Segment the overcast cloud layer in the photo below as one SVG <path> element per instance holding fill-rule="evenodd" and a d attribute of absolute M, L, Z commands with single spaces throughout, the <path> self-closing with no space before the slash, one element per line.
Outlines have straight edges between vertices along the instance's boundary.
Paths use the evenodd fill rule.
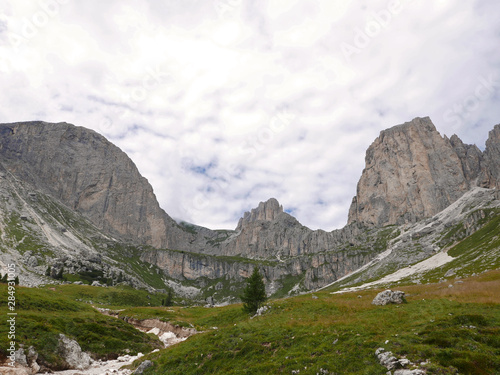
<path fill-rule="evenodd" d="M 489 130 L 500 121 L 500 1 L 393 0 L 383 1 L 309 0 L 120 0 L 100 1 L 52 0 L 30 1 L 4 0 L 0 4 L 0 122 L 35 120 L 71 123 L 97 130 L 127 153 L 152 185 L 161 205 L 172 217 L 212 228 L 234 228 L 240 215 L 273 196 L 305 226 L 330 230 L 343 226 L 363 168 L 365 151 L 381 130 L 422 116 L 430 116 L 441 134 L 458 134 L 465 143 L 474 143 L 483 149 Z"/>

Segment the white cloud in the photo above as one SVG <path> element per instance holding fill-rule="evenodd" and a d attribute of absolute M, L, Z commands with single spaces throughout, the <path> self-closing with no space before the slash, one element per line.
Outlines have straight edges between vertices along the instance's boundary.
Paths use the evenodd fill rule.
<path fill-rule="evenodd" d="M 364 164 L 364 152 L 381 130 L 419 116 L 431 116 L 441 134 L 457 134 L 465 141 L 483 147 L 488 131 L 499 121 L 500 63 L 498 14 L 500 3 L 479 1 L 364 1 L 324 0 L 308 1 L 190 0 L 182 1 L 97 1 L 45 0 L 26 2 L 10 0 L 0 5 L 0 71 L 2 75 L 0 122 L 38 119 L 69 122 L 99 131 L 129 154 L 145 177 L 151 182 L 162 207 L 172 216 L 213 228 L 233 228 L 243 212 L 274 196 L 305 225 L 328 230 L 342 226 Z"/>

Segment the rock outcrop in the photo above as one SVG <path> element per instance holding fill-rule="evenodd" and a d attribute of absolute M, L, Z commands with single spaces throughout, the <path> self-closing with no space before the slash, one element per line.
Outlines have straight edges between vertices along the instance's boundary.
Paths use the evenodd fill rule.
<path fill-rule="evenodd" d="M 139 172 L 132 160 L 122 151 L 102 136 L 92 130 L 65 123 L 50 123 L 35 121 L 9 124 L 0 124 L 0 164 L 10 173 L 24 183 L 57 199 L 71 209 L 77 211 L 87 218 L 98 228 L 116 237 L 158 248 L 170 248 L 188 250 L 198 250 L 207 244 L 204 238 L 213 236 L 213 232 L 200 227 L 201 235 L 190 232 L 178 224 L 161 209 L 149 183 Z"/>
<path fill-rule="evenodd" d="M 127 155 L 100 135 L 91 130 L 65 123 L 54 124 L 43 122 L 0 124 L 0 159 L 6 169 L 20 179 L 60 200 L 69 207 L 81 213 L 92 221 L 98 228 L 126 238 L 134 238 L 154 246 L 170 246 L 166 228 L 174 222 L 159 207 L 150 184 L 139 173 L 136 167 Z"/>
<path fill-rule="evenodd" d="M 272 198 L 265 202 L 260 202 L 257 208 L 253 209 L 249 212 L 245 212 L 243 216 L 239 221 L 236 230 L 239 231 L 253 223 L 260 221 L 272 221 L 278 217 L 283 212 L 283 208 L 275 198 Z"/>
<path fill-rule="evenodd" d="M 66 363 L 69 369 L 85 370 L 90 367 L 92 361 L 88 353 L 83 352 L 80 346 L 76 341 L 69 338 L 63 334 L 59 334 L 58 352 L 61 357 Z"/>
<path fill-rule="evenodd" d="M 329 232 L 321 230 L 312 230 L 304 226 L 294 217 L 283 211 L 283 208 L 276 199 L 272 198 L 265 202 L 260 202 L 257 208 L 245 213 L 239 221 L 234 233 L 225 240 L 221 242 L 216 251 L 217 255 L 237 255 L 252 259 L 279 259 L 329 251 L 341 248 L 348 242 L 352 245 L 361 243 L 357 238 L 361 232 L 357 225 L 348 226 L 342 229 Z"/>
<path fill-rule="evenodd" d="M 147 369 L 153 366 L 154 365 L 152 361 L 148 360 L 143 361 L 133 373 L 135 375 L 142 375 L 146 369 Z"/>
<path fill-rule="evenodd" d="M 384 291 L 377 294 L 377 295 L 372 302 L 372 304 L 382 306 L 389 304 L 401 304 L 405 302 L 406 302 L 404 297 L 405 293 L 401 291 L 398 291 L 386 290 Z"/>
<path fill-rule="evenodd" d="M 486 142 L 486 147 L 484 153 L 484 164 L 487 166 L 485 174 L 487 175 L 483 178 L 484 187 L 495 188 L 500 188 L 500 125 L 496 125 L 492 131 L 490 131 L 489 136 Z"/>
<path fill-rule="evenodd" d="M 380 227 L 385 225 L 411 223 L 436 214 L 454 202 L 474 186 L 491 188 L 498 187 L 500 174 L 500 126 L 496 126 L 486 143 L 486 149 L 483 154 L 475 145 L 466 145 L 454 134 L 450 139 L 441 136 L 429 118 L 416 118 L 410 122 L 383 131 L 367 150 L 365 159 L 366 165 L 357 187 L 357 192 L 350 207 L 348 223 L 356 222 L 363 225 Z"/>
<path fill-rule="evenodd" d="M 11 259 L 19 259 L 31 273 L 44 277 L 45 264 L 56 264 L 75 274 L 99 272 L 106 278 L 119 279 L 118 274 L 128 268 L 122 262 L 126 257 L 137 258 L 147 266 L 153 265 L 169 280 L 184 281 L 202 288 L 205 282 L 217 284 L 224 280 L 239 283 L 258 265 L 263 272 L 270 293 L 285 284 L 292 289 L 300 282 L 304 288 L 311 289 L 324 286 L 368 263 L 387 249 L 387 244 L 398 228 L 383 228 L 389 224 L 413 223 L 441 212 L 476 187 L 498 188 L 500 176 L 500 124 L 491 131 L 483 153 L 476 146 L 464 144 L 455 134 L 449 139 L 440 135 L 429 118 L 417 118 L 412 121 L 381 132 L 366 152 L 366 165 L 357 187 L 357 193 L 350 208 L 348 226 L 331 232 L 308 229 L 286 212 L 276 199 L 269 199 L 243 215 L 234 230 L 213 230 L 185 223 L 177 223 L 160 208 L 152 188 L 125 153 L 94 131 L 64 123 L 54 124 L 39 122 L 0 124 L 0 199 L 1 203 L 0 228 L 11 234 L 0 239 Z M 425 257 L 434 252 L 437 245 L 433 243 L 422 247 Z M 16 237 L 12 226 L 16 223 L 16 232 L 22 231 L 32 242 Z M 143 285 L 135 277 L 126 278 L 131 285 Z M 410 263 L 419 259 L 409 255 L 404 260 Z M 46 254 L 55 254 L 51 260 Z"/>
<path fill-rule="evenodd" d="M 265 279 L 267 291 L 271 294 L 275 292 L 273 284 L 287 277 L 296 278 L 306 289 L 314 289 L 330 283 L 364 265 L 385 249 L 386 235 L 376 230 L 370 231 L 353 226 L 331 232 L 310 229 L 300 224 L 295 218 L 284 212 L 279 204 L 274 198 L 266 202 L 261 202 L 258 207 L 246 213 L 240 221 L 236 231 L 218 244 L 218 252 L 214 254 L 158 250 L 147 250 L 142 253 L 141 260 L 154 265 L 163 271 L 166 276 L 173 279 L 194 281 L 204 279 L 214 280 L 222 278 L 232 281 L 241 282 L 250 275 L 257 263 Z"/>

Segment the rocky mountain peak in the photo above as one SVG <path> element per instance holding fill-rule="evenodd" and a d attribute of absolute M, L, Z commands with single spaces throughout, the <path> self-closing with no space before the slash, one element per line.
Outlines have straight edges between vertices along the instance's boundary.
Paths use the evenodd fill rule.
<path fill-rule="evenodd" d="M 175 223 L 159 206 L 151 186 L 145 178 L 141 176 L 135 165 L 129 157 L 105 138 L 92 130 L 65 123 L 50 123 L 39 121 L 0 124 L 0 162 L 6 170 L 35 189 L 50 195 L 71 209 L 81 213 L 100 229 L 107 231 L 111 234 L 158 247 L 173 247 L 177 245 L 178 232 L 182 232 Z"/>
<path fill-rule="evenodd" d="M 283 211 L 283 207 L 275 198 L 271 198 L 265 202 L 260 202 L 257 208 L 252 209 L 250 212 L 245 212 L 243 216 L 239 221 L 236 229 L 241 230 L 246 224 L 253 223 L 259 221 L 272 221 L 276 219 Z"/>
<path fill-rule="evenodd" d="M 398 125 L 392 127 L 381 131 L 379 137 L 382 142 L 386 137 L 393 137 L 397 134 L 402 134 L 400 133 L 408 134 L 412 132 L 417 132 L 421 134 L 430 133 L 438 133 L 436 128 L 429 117 L 417 117 L 411 121 Z"/>
<path fill-rule="evenodd" d="M 439 134 L 429 117 L 424 117 L 384 130 L 367 150 L 365 159 L 366 165 L 357 187 L 357 194 L 352 203 L 349 213 L 348 223 L 358 222 L 363 224 L 379 226 L 412 222 L 434 215 L 462 196 L 470 187 L 470 176 L 464 171 L 463 164 L 467 164 L 467 160 L 462 160 L 452 144 L 463 145 L 457 136 L 451 141 Z M 467 158 L 468 148 L 464 146 L 463 157 Z"/>

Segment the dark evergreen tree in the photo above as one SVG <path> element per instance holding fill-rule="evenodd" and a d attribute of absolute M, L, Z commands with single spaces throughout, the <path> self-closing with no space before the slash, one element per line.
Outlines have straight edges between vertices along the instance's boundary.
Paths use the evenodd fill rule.
<path fill-rule="evenodd" d="M 257 267 L 255 267 L 251 276 L 247 280 L 247 284 L 240 297 L 243 303 L 244 303 L 243 308 L 244 311 L 250 314 L 255 314 L 259 308 L 263 305 L 267 298 L 265 290 L 265 287 L 262 276 L 259 271 Z"/>
<path fill-rule="evenodd" d="M 19 285 L 19 278 L 17 275 L 14 280 L 15 284 L 15 285 Z"/>
<path fill-rule="evenodd" d="M 46 276 L 51 277 L 51 274 L 52 270 L 50 264 L 46 270 L 45 275 Z"/>
<path fill-rule="evenodd" d="M 62 280 L 63 278 L 64 269 L 62 266 L 61 268 L 57 274 L 55 278 L 55 279 Z"/>
<path fill-rule="evenodd" d="M 173 302 L 173 294 L 171 289 L 169 289 L 168 292 L 167 296 L 164 303 L 164 306 L 172 306 Z"/>
<path fill-rule="evenodd" d="M 0 282 L 1 283 L 7 283 L 8 281 L 8 273 L 7 273 L 1 277 Z"/>

